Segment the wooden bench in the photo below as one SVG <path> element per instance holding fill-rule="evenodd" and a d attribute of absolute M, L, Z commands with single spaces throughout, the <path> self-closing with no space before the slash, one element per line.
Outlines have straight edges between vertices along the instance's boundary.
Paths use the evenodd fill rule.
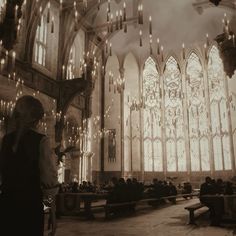
<path fill-rule="evenodd" d="M 176 199 L 178 199 L 182 198 L 198 196 L 198 194 L 193 193 L 191 194 L 181 194 L 170 196 L 158 198 L 150 198 L 142 199 L 135 201 L 126 202 L 118 203 L 111 203 L 104 205 L 103 206 L 105 210 L 105 218 L 108 219 L 110 215 L 112 209 L 119 208 L 119 206 L 122 210 L 122 208 L 127 206 L 131 206 L 133 211 L 135 210 L 136 205 L 142 203 L 146 203 L 155 202 L 163 200 L 167 200 L 173 203 L 174 204 L 176 204 Z"/>
<path fill-rule="evenodd" d="M 184 208 L 189 211 L 189 224 L 193 224 L 196 225 L 195 220 L 194 211 L 195 211 L 201 208 L 206 207 L 206 205 L 200 202 L 186 207 Z"/>
<path fill-rule="evenodd" d="M 118 209 L 118 208 L 122 209 L 123 207 L 132 206 L 133 210 L 135 210 L 135 208 L 136 204 L 140 201 L 131 201 L 129 202 L 115 203 L 111 203 L 104 205 L 105 213 L 105 218 L 108 219 L 110 215 L 112 209 Z"/>

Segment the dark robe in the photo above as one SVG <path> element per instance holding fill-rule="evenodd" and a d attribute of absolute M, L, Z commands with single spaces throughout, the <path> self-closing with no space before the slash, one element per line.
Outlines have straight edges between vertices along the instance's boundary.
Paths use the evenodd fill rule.
<path fill-rule="evenodd" d="M 2 144 L 0 160 L 0 171 L 2 179 L 1 209 L 0 213 L 1 219 L 0 235 L 9 236 L 21 235 L 28 236 L 43 236 L 44 219 L 43 204 L 43 196 L 40 184 L 40 171 L 39 167 L 40 147 L 40 141 L 45 136 L 32 130 L 28 130 L 21 136 L 16 152 L 13 152 L 13 146 L 15 141 L 16 133 L 14 132 L 4 136 Z"/>

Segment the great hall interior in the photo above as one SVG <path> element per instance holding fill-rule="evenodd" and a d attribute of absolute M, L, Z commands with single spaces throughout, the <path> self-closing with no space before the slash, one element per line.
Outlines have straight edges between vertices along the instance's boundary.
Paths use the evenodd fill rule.
<path fill-rule="evenodd" d="M 230 0 L 23 0 L 0 0 L 0 134 L 1 138 L 11 129 L 10 119 L 17 99 L 24 95 L 30 95 L 40 100 L 45 110 L 45 114 L 39 125 L 40 132 L 47 135 L 51 142 L 52 155 L 56 163 L 59 183 L 67 187 L 72 183 L 78 183 L 78 188 L 70 190 L 78 195 L 83 185 L 100 186 L 109 185 L 111 179 L 134 179 L 145 186 L 152 185 L 154 179 L 180 186 L 184 183 L 191 183 L 192 189 L 197 192 L 207 176 L 236 184 L 236 59 L 236 0 Z M 115 218 L 110 222 L 103 221 L 104 210 L 98 210 L 92 201 L 93 221 L 83 221 L 80 214 L 86 206 L 81 195 L 79 209 L 74 210 L 77 199 L 71 195 L 72 199 L 59 197 L 57 206 L 61 211 L 61 215 L 57 220 L 56 235 L 121 235 L 232 235 L 236 234 L 235 228 L 214 229 L 208 225 L 208 217 L 199 219 L 198 227 L 186 225 L 189 213 L 183 208 L 199 201 L 195 196 L 174 205 L 166 203 L 154 210 L 141 206 L 134 215 Z M 171 222 L 170 218 L 174 215 L 180 220 Z M 105 199 L 94 199 L 97 205 Z M 236 196 L 233 208 L 236 212 Z"/>

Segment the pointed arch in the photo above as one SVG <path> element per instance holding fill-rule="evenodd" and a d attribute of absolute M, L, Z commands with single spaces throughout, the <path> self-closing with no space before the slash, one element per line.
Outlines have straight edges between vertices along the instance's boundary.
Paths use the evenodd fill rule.
<path fill-rule="evenodd" d="M 123 119 L 126 126 L 124 129 L 124 169 L 126 172 L 140 171 L 141 167 L 141 157 L 140 136 L 140 110 L 132 108 L 132 101 L 139 101 L 140 97 L 140 79 L 139 74 L 140 76 L 140 71 L 138 63 L 136 58 L 133 53 L 129 52 L 126 56 L 124 60 L 124 76 L 125 80 L 124 101 L 124 114 Z"/>
<path fill-rule="evenodd" d="M 222 61 L 220 57 L 218 48 L 214 44 L 209 51 L 208 64 L 208 80 L 210 103 L 211 121 L 211 125 L 213 144 L 213 150 L 214 162 L 215 170 L 219 171 L 220 170 L 228 170 L 232 168 L 230 147 L 229 130 L 229 122 L 227 106 L 227 100 L 225 84 L 225 74 Z"/>
<path fill-rule="evenodd" d="M 43 14 L 40 20 L 40 24 L 37 27 L 35 41 L 34 48 L 35 46 L 34 57 L 34 62 L 42 66 L 46 66 L 46 57 L 47 41 L 48 26 L 46 16 L 47 15 Z"/>
<path fill-rule="evenodd" d="M 69 57 L 67 62 L 66 65 L 66 79 L 72 79 L 80 77 L 82 73 L 81 62 L 83 61 L 83 57 L 85 40 L 85 35 L 83 30 L 79 30 L 77 33 L 73 43 L 70 49 Z"/>
<path fill-rule="evenodd" d="M 171 55 L 166 62 L 164 72 L 164 90 L 165 118 L 165 131 L 166 139 L 168 140 L 172 139 L 172 142 L 166 142 L 166 151 L 167 167 L 167 171 L 186 171 L 186 157 L 185 142 L 177 142 L 180 138 L 184 139 L 184 119 L 183 115 L 182 92 L 182 78 L 180 68 L 178 64 L 176 59 Z"/>
<path fill-rule="evenodd" d="M 196 53 L 192 52 L 189 56 L 187 60 L 186 69 L 186 81 L 187 101 L 188 123 L 189 131 L 190 151 L 191 171 L 202 171 L 200 170 L 209 171 L 210 169 L 209 144 L 208 137 L 208 122 L 206 104 L 204 85 L 203 68 L 200 59 Z"/>
<path fill-rule="evenodd" d="M 181 73 L 181 70 L 179 58 L 174 52 L 169 52 L 165 58 L 164 57 L 163 66 L 163 74 L 166 69 L 167 62 L 169 63 L 171 61 L 175 61 Z"/>
<path fill-rule="evenodd" d="M 161 119 L 161 91 L 160 76 L 157 70 L 156 64 L 152 57 L 148 57 L 144 65 L 143 74 L 143 93 L 144 97 L 145 107 L 143 111 L 143 115 L 144 143 L 144 171 L 163 171 L 162 150 L 162 145 L 161 138 L 162 134 Z"/>

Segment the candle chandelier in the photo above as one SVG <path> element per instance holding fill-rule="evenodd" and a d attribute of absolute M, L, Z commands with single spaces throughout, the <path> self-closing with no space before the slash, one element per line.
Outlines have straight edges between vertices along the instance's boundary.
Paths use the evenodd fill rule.
<path fill-rule="evenodd" d="M 120 93 L 124 91 L 125 87 L 125 79 L 120 77 L 119 75 L 118 78 L 115 78 L 113 73 L 110 70 L 108 75 L 109 85 L 109 91 L 110 93 L 113 85 L 113 92 L 116 93 L 116 92 Z"/>

